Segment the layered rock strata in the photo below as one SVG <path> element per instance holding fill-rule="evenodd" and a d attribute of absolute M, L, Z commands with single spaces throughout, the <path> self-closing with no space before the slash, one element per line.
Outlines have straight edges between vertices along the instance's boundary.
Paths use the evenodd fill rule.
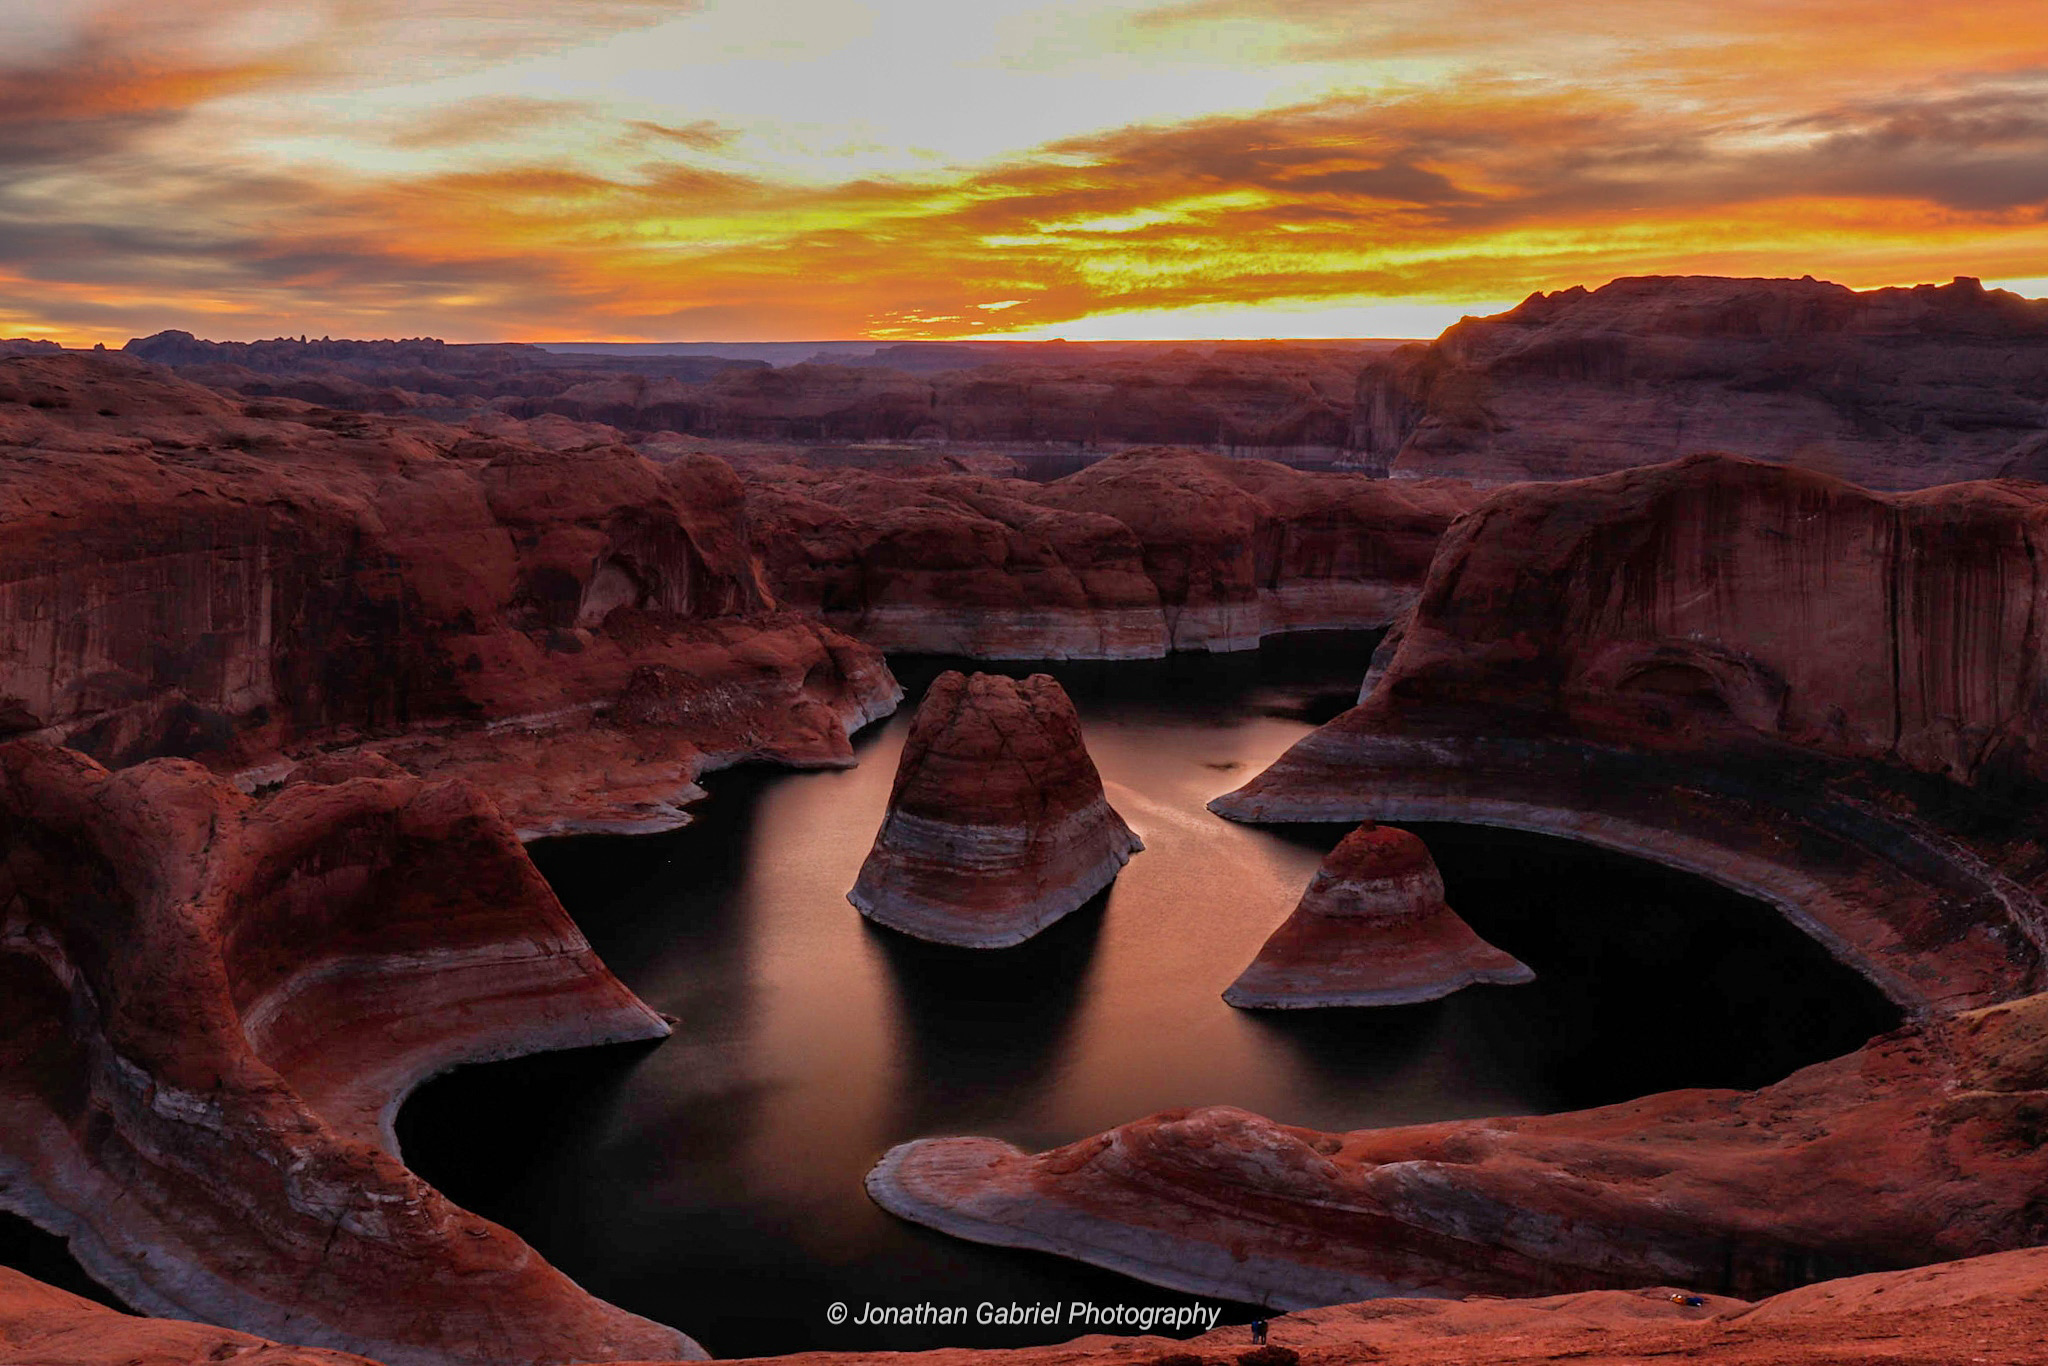
<path fill-rule="evenodd" d="M 882 827 L 848 899 L 869 919 L 923 939 L 972 948 L 998 948 L 1019 944 L 1078 908 L 1111 883 L 1142 843 L 1106 801 L 1100 778 L 1085 748 L 1074 706 L 1056 680 L 1044 674 L 1022 679 L 948 671 L 932 684 L 911 723 Z"/>
<path fill-rule="evenodd" d="M 404 1096 L 424 1078 L 459 1063 L 546 1049 L 664 1037 L 669 1028 L 598 962 L 487 797 L 464 782 L 429 783 L 372 759 L 322 760 L 255 800 L 189 760 L 157 759 L 111 773 L 78 752 L 16 740 L 0 750 L 0 1205 L 67 1239 L 80 1265 L 135 1308 L 402 1363 L 566 1362 L 702 1355 L 682 1334 L 591 1298 L 511 1233 L 454 1206 L 400 1164 L 391 1121 Z"/>
<path fill-rule="evenodd" d="M 1405 1366 L 1482 1366 L 1566 1362 L 1579 1366 L 1635 1366 L 1669 1357 L 1724 1366 L 1821 1366 L 1846 1360 L 1914 1366 L 1951 1361 L 1961 1352 L 2011 1364 L 2036 1361 L 2048 1326 L 2048 1249 L 1990 1254 L 1916 1270 L 1842 1278 L 1748 1303 L 1661 1287 L 1515 1300 L 1388 1299 L 1291 1313 L 1274 1327 L 1274 1341 L 1314 1361 L 1336 1363 L 1402 1362 Z M 229 1359 L 255 1366 L 359 1366 L 363 1359 L 285 1346 L 195 1324 L 130 1318 L 0 1268 L 0 1342 L 16 1357 L 47 1366 L 152 1366 Z M 920 1354 L 932 1366 L 1092 1366 L 1185 1353 L 1213 1366 L 1232 1360 L 1250 1344 L 1248 1326 L 1220 1328 L 1187 1341 L 1092 1334 L 1058 1346 L 1009 1350 L 941 1349 Z M 806 1366 L 883 1366 L 899 1357 L 880 1353 L 808 1353 L 774 1360 Z"/>
<path fill-rule="evenodd" d="M 1178 650 L 1243 651 L 1282 631 L 1383 627 L 1412 602 L 1437 542 L 1454 519 L 1479 500 L 1468 486 L 1450 482 L 1389 482 L 1354 474 L 1318 474 L 1182 449 L 1144 449 L 1121 454 L 1044 485 L 963 474 L 898 479 L 859 471 L 776 469 L 757 472 L 747 482 L 751 536 L 777 596 L 880 648 L 990 658 L 1147 658 Z"/>
<path fill-rule="evenodd" d="M 1364 703 L 1311 735 L 1212 810 L 1244 820 L 1452 820 L 1567 834 L 1696 872 L 1771 902 L 1909 1009 L 1977 1006 L 2041 989 L 2048 920 L 2038 897 L 2048 878 L 2035 816 L 2048 779 L 2043 632 L 2048 596 L 2035 567 L 2048 547 L 2048 489 L 2014 482 L 1963 484 L 1905 495 L 1877 495 L 1827 476 L 1726 457 L 1704 457 L 1575 483 L 1500 490 L 1445 538 L 1417 604 L 1384 645 Z"/>
<path fill-rule="evenodd" d="M 1406 477 L 1461 477 L 1488 483 L 1579 478 L 1713 450 L 1828 469 L 1875 488 L 1907 489 L 1996 476 L 2040 442 L 2048 414 L 2048 305 L 1960 278 L 1950 285 L 1859 292 L 1815 280 L 1642 277 L 1534 296 L 1506 314 L 1462 321 L 1433 342 L 1368 361 L 1360 375 L 1351 441 L 1362 463 Z"/>
<path fill-rule="evenodd" d="M 1481 939 L 1446 903 L 1442 878 L 1424 843 L 1410 832 L 1367 824 L 1348 834 L 1323 862 L 1293 913 L 1264 944 L 1255 960 L 1222 995 L 1236 1007 L 1285 1009 L 1402 1005 L 1437 999 L 1475 983 L 1520 984 L 1535 978 L 1529 967 Z"/>
<path fill-rule="evenodd" d="M 1332 1134 L 1285 1125 L 1228 1107 L 1166 1112 L 1034 1157 L 993 1139 L 925 1139 L 893 1149 L 867 1178 L 872 1198 L 899 1216 L 972 1240 L 1064 1254 L 1181 1291 L 1291 1308 L 1390 1295 L 1531 1295 L 1666 1283 L 1747 1298 L 1822 1279 L 2037 1245 L 2048 1232 L 2037 1194 L 2048 1170 L 2038 1131 L 2048 1091 L 2048 995 L 1917 1025 L 1756 1092 L 1684 1090 L 1585 1112 Z"/>
<path fill-rule="evenodd" d="M 900 693 L 875 650 L 776 606 L 746 545 L 742 488 L 730 468 L 706 456 L 653 465 L 620 445 L 559 450 L 411 418 L 366 417 L 283 400 L 243 401 L 119 356 L 67 354 L 0 360 L 0 687 L 0 732 L 39 734 L 118 766 L 159 755 L 193 755 L 255 783 L 275 780 L 300 758 L 337 748 L 382 748 L 416 771 L 474 776 L 528 834 L 673 827 L 705 768 L 749 758 L 804 764 L 849 764 L 848 732 L 892 708 Z"/>

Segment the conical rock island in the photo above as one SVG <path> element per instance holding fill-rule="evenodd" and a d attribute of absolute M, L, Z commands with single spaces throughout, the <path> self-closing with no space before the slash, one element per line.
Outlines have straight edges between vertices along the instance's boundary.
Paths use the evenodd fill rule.
<path fill-rule="evenodd" d="M 1442 877 L 1422 840 L 1410 832 L 1368 822 L 1346 836 L 1324 861 L 1291 916 L 1270 937 L 1255 960 L 1224 993 L 1225 1001 L 1240 1008 L 1296 1009 L 1322 1007 L 1400 1005 L 1432 1000 L 1477 983 L 1519 984 L 1533 980 L 1535 974 L 1517 959 L 1482 940 L 1446 903 Z"/>
<path fill-rule="evenodd" d="M 996 948 L 1019 944 L 1077 908 L 1109 884 L 1142 843 L 1106 801 L 1100 777 L 1085 747 L 1073 703 L 1055 678 L 1041 674 L 1020 680 L 998 675 L 949 671 L 934 681 L 913 718 L 881 829 L 848 899 L 870 919 L 916 937 L 965 947 Z"/>

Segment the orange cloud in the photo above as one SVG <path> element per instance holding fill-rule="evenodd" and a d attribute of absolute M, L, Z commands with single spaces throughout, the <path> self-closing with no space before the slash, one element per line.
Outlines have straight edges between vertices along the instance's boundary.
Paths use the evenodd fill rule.
<path fill-rule="evenodd" d="M 1116 128 L 921 177 L 806 184 L 737 157 L 738 133 L 713 118 L 647 119 L 578 101 L 471 95 L 433 109 L 385 143 L 473 163 L 396 170 L 300 165 L 249 153 L 142 158 L 141 143 L 235 93 L 333 80 L 321 43 L 301 42 L 233 60 L 207 56 L 197 28 L 147 61 L 120 34 L 88 32 L 38 66 L 0 73 L 0 164 L 40 168 L 0 195 L 0 319 L 35 320 L 76 340 L 109 339 L 213 317 L 221 336 L 315 333 L 548 339 L 959 335 L 1046 326 L 1107 313 L 1338 299 L 1498 299 L 1631 273 L 1815 274 L 1855 285 L 2043 274 L 2048 254 L 2048 50 L 2035 8 L 1989 0 L 1966 15 L 1866 1 L 1660 5 L 1655 39 L 1610 40 L 1619 6 L 1581 4 L 1535 12 L 1504 0 L 1392 1 L 1365 9 L 1317 0 L 1203 0 L 1155 14 L 1153 24 L 1285 18 L 1319 61 L 1371 39 L 1378 51 L 1454 58 L 1459 76 L 1172 124 Z M 517 148 L 541 126 L 590 148 L 477 164 L 466 150 L 484 142 Z M 592 6 L 597 27 L 647 22 L 652 5 Z M 343 20 L 370 33 L 392 10 L 357 2 Z M 1786 78 L 1801 61 L 1819 72 L 1810 83 Z M 58 90 L 90 70 L 89 91 Z M 1916 44 L 1914 80 L 1897 79 Z"/>

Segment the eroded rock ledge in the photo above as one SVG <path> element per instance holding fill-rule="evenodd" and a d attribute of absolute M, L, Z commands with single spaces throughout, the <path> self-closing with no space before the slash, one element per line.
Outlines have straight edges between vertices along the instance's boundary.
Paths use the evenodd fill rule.
<path fill-rule="evenodd" d="M 487 797 L 465 782 L 427 782 L 375 761 L 325 761 L 257 801 L 188 760 L 155 760 L 112 773 L 74 751 L 21 740 L 0 746 L 0 1121 L 0 1204 L 66 1239 L 83 1268 L 137 1308 L 408 1364 L 593 1361 L 702 1355 L 684 1335 L 591 1298 L 511 1233 L 452 1205 L 398 1162 L 390 1118 L 421 1079 L 455 1064 L 545 1049 L 665 1037 L 668 1027 L 598 962 Z"/>
<path fill-rule="evenodd" d="M 1292 915 L 1268 939 L 1253 962 L 1222 995 L 1229 1004 L 1242 1008 L 1290 1009 L 1400 1005 L 1437 999 L 1474 984 L 1522 984 L 1535 979 L 1529 967 L 1480 938 L 1446 903 L 1442 878 L 1425 844 L 1412 833 L 1368 823 L 1346 835 L 1319 868 Z"/>
<path fill-rule="evenodd" d="M 1781 1291 L 1810 1281 L 2030 1246 L 2048 1235 L 2037 1193 L 2048 1171 L 2039 1131 L 2048 1096 L 2048 995 L 1911 1027 L 1756 1092 L 1682 1090 L 1587 1112 L 1330 1134 L 1284 1125 L 1232 1108 L 1169 1111 L 1034 1157 L 993 1139 L 931 1138 L 894 1148 L 867 1178 L 872 1198 L 899 1216 L 972 1240 L 1058 1253 L 1184 1291 L 1292 1308 L 1394 1294 L 1525 1295 L 1667 1283 L 1744 1297 Z"/>
<path fill-rule="evenodd" d="M 847 899 L 872 920 L 920 938 L 964 947 L 997 948 L 1019 944 L 1076 909 L 1108 885 L 1143 844 L 1109 805 L 1083 739 L 1074 705 L 1056 679 L 1042 673 L 1023 679 L 948 671 L 934 681 L 921 703 L 904 746 L 884 823 Z"/>

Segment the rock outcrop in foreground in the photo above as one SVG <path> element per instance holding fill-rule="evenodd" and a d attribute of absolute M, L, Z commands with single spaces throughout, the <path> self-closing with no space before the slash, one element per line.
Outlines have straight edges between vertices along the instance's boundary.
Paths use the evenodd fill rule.
<path fill-rule="evenodd" d="M 851 763 L 848 732 L 892 708 L 900 693 L 876 651 L 776 605 L 746 545 L 741 484 L 713 457 L 683 457 L 659 467 L 617 444 L 563 451 L 413 418 L 368 417 L 281 399 L 244 401 L 117 355 L 67 353 L 0 360 L 0 732 L 39 735 L 118 766 L 157 756 L 193 756 L 252 785 L 277 779 L 300 759 L 339 748 L 373 748 L 420 774 L 473 778 L 527 835 L 676 826 L 703 770 L 749 758 L 819 766 Z"/>
<path fill-rule="evenodd" d="M 911 478 L 784 467 L 754 472 L 747 493 L 750 534 L 776 596 L 879 648 L 995 659 L 1150 658 L 1181 650 L 1232 651 L 1256 648 L 1262 637 L 1289 631 L 1381 628 L 1412 603 L 1438 541 L 1452 522 L 1481 498 L 1469 486 L 1449 481 L 1384 481 L 1357 474 L 1307 473 L 1266 461 L 1233 459 L 1181 448 L 1126 451 L 1050 484 L 958 474 Z"/>
<path fill-rule="evenodd" d="M 1487 483 L 1581 478 L 1713 450 L 1825 468 L 1872 487 L 1905 490 L 2014 472 L 2037 475 L 2048 416 L 2048 306 L 1962 278 L 1949 285 L 1858 292 L 1815 280 L 1642 277 L 1534 296 L 1506 314 L 1463 321 L 1426 346 L 1414 345 L 1366 364 L 1360 375 L 1352 438 L 1360 461 L 1401 476 L 1469 478 Z"/>
<path fill-rule="evenodd" d="M 149 1314 L 198 1318 L 290 1341 L 362 1353 L 399 1366 L 586 1361 L 702 1356 L 684 1335 L 591 1298 L 513 1234 L 453 1205 L 400 1164 L 390 1122 L 405 1095 L 423 1079 L 456 1064 L 546 1049 L 665 1037 L 669 1028 L 599 963 L 488 798 L 464 782 L 425 782 L 373 757 L 326 761 L 293 775 L 258 801 L 188 760 L 157 759 L 112 773 L 73 751 L 17 740 L 0 749 L 0 1206 L 66 1238 L 79 1264 L 128 1303 Z"/>
<path fill-rule="evenodd" d="M 1481 939 L 1445 902 L 1443 881 L 1424 842 L 1410 832 L 1367 824 L 1348 834 L 1323 862 L 1292 915 L 1269 938 L 1254 961 L 1222 995 L 1236 1007 L 1285 1009 L 1400 1005 L 1433 1000 L 1477 983 L 1520 984 L 1535 978 L 1529 967 Z"/>
<path fill-rule="evenodd" d="M 1382 648 L 1363 703 L 1299 742 L 1262 775 L 1210 805 L 1230 818 L 1273 821 L 1440 820 L 1509 826 L 1576 837 L 1701 874 L 1775 905 L 1909 1010 L 1969 1008 L 2041 990 L 2048 918 L 2039 899 L 2048 875 L 2037 818 L 2048 784 L 2048 581 L 2048 487 L 2014 482 L 1967 483 L 1905 495 L 1877 495 L 1824 475 L 1731 458 L 1699 458 L 1575 483 L 1503 489 L 1456 527 L 1440 549 L 1417 605 Z"/>
<path fill-rule="evenodd" d="M 1230 1107 L 1166 1112 L 1034 1157 L 993 1139 L 931 1138 L 894 1148 L 868 1176 L 870 1195 L 896 1215 L 972 1240 L 1059 1253 L 1188 1292 L 1291 1308 L 1395 1294 L 1526 1295 L 1668 1283 L 1746 1298 L 1828 1278 L 2032 1246 L 2048 1238 L 2048 1217 L 2038 1197 L 2048 1170 L 2040 1129 L 2048 1100 L 2048 995 L 1910 1027 L 1756 1092 L 1684 1090 L 1584 1112 L 1331 1134 L 1287 1126 Z"/>
<path fill-rule="evenodd" d="M 1100 777 L 1086 750 L 1073 704 L 1055 678 L 1042 674 L 1023 679 L 948 671 L 932 684 L 911 723 L 882 827 L 848 899 L 871 920 L 923 939 L 972 948 L 1001 948 L 1021 943 L 1105 889 L 1142 843 L 1106 801 Z"/>
<path fill-rule="evenodd" d="M 1942 1365 L 1972 1359 L 2014 1364 L 2042 1362 L 2048 1334 L 2048 1248 L 1985 1255 L 1913 1271 L 1881 1273 L 1830 1281 L 1751 1303 L 1669 1290 L 1602 1291 L 1524 1300 L 1387 1299 L 1292 1313 L 1274 1325 L 1273 1340 L 1311 1361 L 1336 1366 L 1392 1361 L 1407 1366 L 1632 1366 L 1673 1358 L 1722 1366 Z M 279 1345 L 198 1324 L 131 1318 L 0 1268 L 0 1347 L 8 1359 L 52 1366 L 165 1366 L 231 1360 L 251 1366 L 363 1366 L 361 1358 Z M 928 1366 L 1109 1366 L 1191 1352 L 1205 1366 L 1227 1366 L 1249 1346 L 1249 1328 L 1237 1325 L 1187 1340 L 1090 1335 L 1059 1346 L 1008 1350 L 943 1349 L 919 1354 Z M 890 1366 L 900 1354 L 808 1353 L 768 1360 L 795 1366 Z"/>

